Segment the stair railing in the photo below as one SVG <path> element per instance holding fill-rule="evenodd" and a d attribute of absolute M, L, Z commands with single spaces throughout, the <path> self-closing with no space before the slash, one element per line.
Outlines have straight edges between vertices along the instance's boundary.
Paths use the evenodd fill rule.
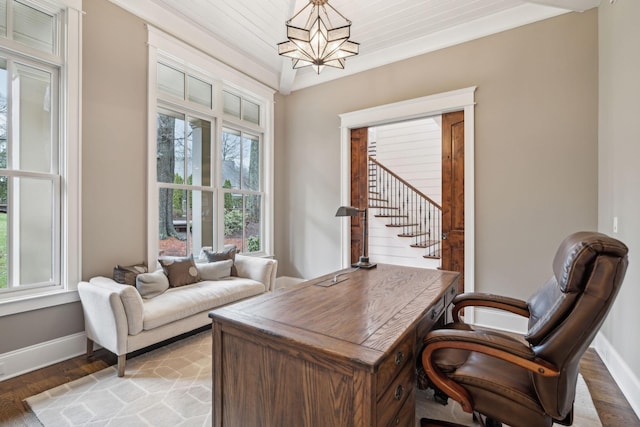
<path fill-rule="evenodd" d="M 402 231 L 397 236 L 413 239 L 410 246 L 425 249 L 424 258 L 440 258 L 441 247 L 442 209 L 440 205 L 424 194 L 374 158 L 369 155 L 368 160 L 369 188 L 369 207 L 377 209 L 375 217 L 387 219 L 387 227 L 395 227 Z"/>

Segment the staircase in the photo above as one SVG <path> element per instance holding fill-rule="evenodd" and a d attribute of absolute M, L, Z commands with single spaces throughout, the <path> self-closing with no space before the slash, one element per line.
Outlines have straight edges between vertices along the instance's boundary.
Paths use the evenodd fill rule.
<path fill-rule="evenodd" d="M 398 237 L 405 239 L 410 247 L 424 250 L 422 257 L 432 259 L 440 259 L 441 249 L 441 229 L 442 207 L 376 160 L 370 151 L 368 158 L 369 208 L 373 210 L 374 217 L 384 220 L 386 227 L 394 229 Z"/>

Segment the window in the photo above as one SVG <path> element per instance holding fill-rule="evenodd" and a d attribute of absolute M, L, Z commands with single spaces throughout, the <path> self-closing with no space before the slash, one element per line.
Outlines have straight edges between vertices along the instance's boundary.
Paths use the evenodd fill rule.
<path fill-rule="evenodd" d="M 62 1 L 56 8 L 51 1 L 0 0 L 0 303 L 34 295 L 74 289 L 79 277 L 78 251 L 79 219 L 77 208 L 79 204 L 79 159 L 78 155 L 79 119 L 73 113 L 78 111 L 80 92 L 77 76 L 79 72 L 79 51 L 68 48 L 61 42 L 66 39 L 71 47 L 77 45 L 69 38 L 79 30 L 80 7 L 74 0 Z"/>
<path fill-rule="evenodd" d="M 244 254 L 266 254 L 270 252 L 269 201 L 266 155 L 270 132 L 266 113 L 270 108 L 265 100 L 254 93 L 229 85 L 217 75 L 202 71 L 205 67 L 185 62 L 175 63 L 176 54 L 156 52 L 155 85 L 149 88 L 156 94 L 157 103 L 154 125 L 156 131 L 151 169 L 150 184 L 156 188 L 150 191 L 149 212 L 157 212 L 157 221 L 150 225 L 149 264 L 154 265 L 158 256 L 199 256 L 202 248 L 221 249 L 226 245 L 233 244 Z M 205 69 L 216 70 L 215 65 Z M 206 63 L 213 60 L 205 57 Z"/>
<path fill-rule="evenodd" d="M 260 137 L 229 128 L 223 128 L 221 145 L 223 194 L 224 200 L 224 245 L 232 244 L 237 246 L 240 252 L 261 252 L 262 210 Z"/>

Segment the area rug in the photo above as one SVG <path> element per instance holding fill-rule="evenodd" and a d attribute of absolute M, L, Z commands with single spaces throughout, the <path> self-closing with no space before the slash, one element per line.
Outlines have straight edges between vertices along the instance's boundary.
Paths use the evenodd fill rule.
<path fill-rule="evenodd" d="M 152 426 L 156 427 L 171 426 L 210 426 L 212 422 L 211 413 L 211 331 L 205 331 L 128 360 L 125 377 L 118 378 L 114 366 L 31 397 L 26 402 L 44 427 L 82 426 L 90 427 L 107 426 Z M 462 412 L 456 403 L 452 402 L 445 406 L 435 402 L 430 391 L 417 391 L 416 426 L 422 417 L 453 421 L 470 426 L 474 426 L 471 416 Z M 574 425 L 582 427 L 597 427 L 601 425 L 584 381 L 580 376 L 578 386 Z"/>

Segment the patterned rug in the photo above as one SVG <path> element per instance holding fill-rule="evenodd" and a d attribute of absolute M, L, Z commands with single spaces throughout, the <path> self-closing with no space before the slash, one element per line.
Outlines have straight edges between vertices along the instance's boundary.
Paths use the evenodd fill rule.
<path fill-rule="evenodd" d="M 81 426 L 91 427 L 106 426 L 155 426 L 210 426 L 212 422 L 211 415 L 211 331 L 205 331 L 128 360 L 125 377 L 118 378 L 114 366 L 28 398 L 26 402 L 42 424 L 46 427 Z M 416 426 L 422 417 L 453 421 L 470 426 L 474 426 L 471 416 L 462 412 L 454 401 L 445 406 L 433 401 L 430 391 L 417 391 Z M 580 376 L 576 401 L 574 425 L 582 427 L 597 427 L 601 425 L 584 381 Z"/>

